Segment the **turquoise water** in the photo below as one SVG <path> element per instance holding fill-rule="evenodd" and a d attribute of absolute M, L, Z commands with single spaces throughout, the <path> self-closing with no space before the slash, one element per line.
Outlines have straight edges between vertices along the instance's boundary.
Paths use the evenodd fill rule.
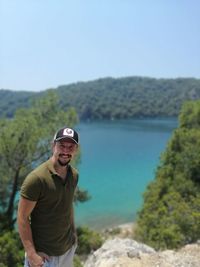
<path fill-rule="evenodd" d="M 123 223 L 134 221 L 136 214 L 142 203 L 142 195 L 147 185 L 154 177 L 161 153 L 165 150 L 167 143 L 173 131 L 177 126 L 177 119 L 144 119 L 142 120 L 133 120 L 100 122 L 80 123 L 77 128 L 80 132 L 81 150 L 81 162 L 78 167 L 80 175 L 79 180 L 79 186 L 84 189 L 87 189 L 92 198 L 87 202 L 78 204 L 75 208 L 76 222 L 77 225 L 87 225 L 94 229 L 99 229 Z"/>

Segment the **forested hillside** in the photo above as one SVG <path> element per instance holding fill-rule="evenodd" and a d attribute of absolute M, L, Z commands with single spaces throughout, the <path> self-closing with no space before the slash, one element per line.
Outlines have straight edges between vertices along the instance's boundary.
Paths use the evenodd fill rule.
<path fill-rule="evenodd" d="M 12 117 L 14 113 L 18 108 L 23 107 L 25 108 L 26 107 L 30 106 L 30 98 L 33 97 L 34 93 L 32 92 L 19 91 L 19 92 L 7 90 L 2 90 L 4 89 L 0 90 L 0 115 L 1 117 L 5 116 L 8 117 Z"/>
<path fill-rule="evenodd" d="M 182 103 L 187 100 L 195 100 L 200 98 L 200 80 L 191 78 L 165 79 L 158 79 L 138 77 L 128 77 L 124 78 L 107 78 L 86 82 L 81 82 L 73 84 L 60 86 L 55 89 L 59 95 L 60 99 L 60 104 L 65 111 L 71 106 L 75 107 L 81 120 L 96 119 L 114 119 L 140 117 L 171 116 L 177 116 L 180 110 Z M 4 114 L 8 116 L 13 115 L 14 110 L 20 106 L 27 106 L 29 102 L 28 99 L 33 97 L 33 93 L 15 92 L 0 90 L 0 116 Z M 35 93 L 34 96 L 40 96 L 42 93 Z M 46 92 L 45 90 L 42 94 Z"/>
<path fill-rule="evenodd" d="M 167 148 L 162 157 L 160 165 L 157 170 L 156 177 L 154 181 L 150 183 L 144 195 L 144 204 L 139 214 L 137 222 L 137 236 L 141 241 L 158 249 L 163 248 L 176 248 L 189 243 L 193 243 L 200 239 L 200 151 L 200 101 L 191 101 L 184 104 L 179 119 L 179 126 L 175 131 L 169 143 Z"/>

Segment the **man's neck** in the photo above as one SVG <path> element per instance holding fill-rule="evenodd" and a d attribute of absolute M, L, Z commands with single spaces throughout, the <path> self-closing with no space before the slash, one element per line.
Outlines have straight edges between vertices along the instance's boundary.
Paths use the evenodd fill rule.
<path fill-rule="evenodd" d="M 61 178 L 65 179 L 67 174 L 68 164 L 64 166 L 60 165 L 58 161 L 54 161 L 56 160 L 52 157 L 51 159 L 53 163 L 54 168 L 56 172 Z"/>

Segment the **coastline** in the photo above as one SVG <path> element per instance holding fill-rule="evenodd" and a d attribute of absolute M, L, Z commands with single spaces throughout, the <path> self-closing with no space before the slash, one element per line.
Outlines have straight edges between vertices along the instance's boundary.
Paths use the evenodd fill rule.
<path fill-rule="evenodd" d="M 125 223 L 117 225 L 110 227 L 108 227 L 100 231 L 107 240 L 110 237 L 130 238 L 133 238 L 134 232 L 135 226 L 136 228 L 136 223 L 134 222 L 129 222 Z"/>

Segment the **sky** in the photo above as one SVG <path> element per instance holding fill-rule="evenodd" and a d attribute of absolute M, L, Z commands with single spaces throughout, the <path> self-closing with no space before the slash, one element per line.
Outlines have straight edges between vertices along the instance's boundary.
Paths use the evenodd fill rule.
<path fill-rule="evenodd" d="M 39 91 L 67 84 L 107 77 L 117 78 L 131 76 L 138 76 L 160 78 L 166 78 L 189 77 L 200 78 L 200 0 L 90 0 L 0 0 L 0 89 Z"/>

